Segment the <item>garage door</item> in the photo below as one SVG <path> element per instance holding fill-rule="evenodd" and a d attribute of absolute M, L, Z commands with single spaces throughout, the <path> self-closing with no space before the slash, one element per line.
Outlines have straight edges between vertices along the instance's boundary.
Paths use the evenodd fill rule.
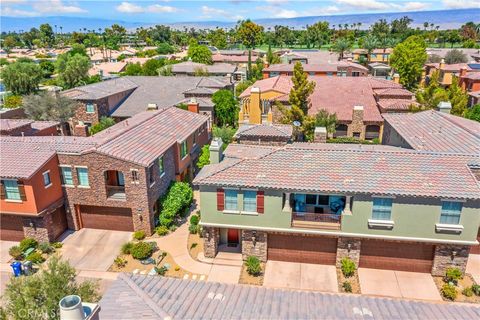
<path fill-rule="evenodd" d="M 133 223 L 131 209 L 127 208 L 106 207 L 88 206 L 80 206 L 81 224 L 83 228 L 87 228 L 102 229 L 124 231 L 133 231 Z"/>
<path fill-rule="evenodd" d="M 432 268 L 434 253 L 434 245 L 416 244 L 378 241 L 374 240 L 362 240 L 359 266 L 366 268 L 384 269 L 405 271 L 430 273 Z"/>
<path fill-rule="evenodd" d="M 476 246 L 472 246 L 470 250 L 470 254 L 480 254 L 480 245 L 474 245 Z M 480 227 L 477 234 L 477 240 L 480 244 Z"/>
<path fill-rule="evenodd" d="M 323 264 L 335 264 L 336 256 L 337 238 L 313 237 L 290 235 L 268 234 L 268 259 L 273 260 Z"/>
<path fill-rule="evenodd" d="M 24 237 L 23 224 L 23 220 L 21 217 L 13 215 L 0 215 L 0 239 L 10 241 L 21 241 Z"/>

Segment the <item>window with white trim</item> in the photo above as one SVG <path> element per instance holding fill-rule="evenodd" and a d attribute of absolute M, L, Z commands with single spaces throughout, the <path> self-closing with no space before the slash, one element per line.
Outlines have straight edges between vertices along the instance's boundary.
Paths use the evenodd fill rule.
<path fill-rule="evenodd" d="M 451 201 L 442 201 L 442 206 L 440 219 L 440 223 L 443 224 L 459 224 L 462 208 L 462 204 L 461 202 Z"/>
<path fill-rule="evenodd" d="M 243 193 L 243 211 L 248 212 L 257 212 L 257 192 L 255 191 L 245 190 Z"/>
<path fill-rule="evenodd" d="M 238 211 L 238 190 L 226 189 L 224 193 L 225 195 L 225 210 L 230 211 Z"/>
<path fill-rule="evenodd" d="M 188 151 L 187 150 L 187 140 L 186 140 L 181 143 L 181 157 L 182 159 L 186 157 Z"/>
<path fill-rule="evenodd" d="M 80 186 L 89 186 L 88 168 L 82 167 L 77 167 L 76 170 L 77 174 L 78 184 Z"/>
<path fill-rule="evenodd" d="M 21 200 L 21 197 L 19 188 L 17 180 L 2 180 L 4 186 L 5 192 L 5 199 L 12 200 Z"/>
<path fill-rule="evenodd" d="M 391 198 L 375 198 L 374 196 L 373 201 L 372 219 L 377 220 L 391 220 L 391 214 L 393 199 Z"/>
<path fill-rule="evenodd" d="M 164 157 L 162 156 L 158 158 L 158 162 L 160 175 L 163 175 L 165 171 L 164 170 Z"/>
<path fill-rule="evenodd" d="M 131 169 L 131 173 L 132 183 L 138 183 L 139 181 L 139 177 L 138 173 L 139 174 L 137 169 Z"/>
<path fill-rule="evenodd" d="M 86 103 L 86 113 L 95 113 L 95 111 L 94 104 L 92 103 Z"/>
<path fill-rule="evenodd" d="M 46 187 L 52 184 L 51 183 L 50 171 L 47 171 L 42 174 L 43 176 L 44 186 Z"/>
<path fill-rule="evenodd" d="M 61 179 L 63 185 L 73 186 L 73 181 L 72 168 L 70 167 L 60 167 Z"/>

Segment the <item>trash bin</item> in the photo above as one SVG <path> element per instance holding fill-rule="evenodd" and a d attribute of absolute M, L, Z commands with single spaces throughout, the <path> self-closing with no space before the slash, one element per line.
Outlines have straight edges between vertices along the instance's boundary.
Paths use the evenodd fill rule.
<path fill-rule="evenodd" d="M 31 261 L 27 261 L 23 263 L 23 271 L 25 275 L 29 275 L 33 274 L 33 265 Z"/>
<path fill-rule="evenodd" d="M 11 265 L 11 266 L 13 270 L 14 276 L 17 277 L 21 275 L 22 273 L 22 266 L 21 262 L 17 261 L 14 261 Z"/>

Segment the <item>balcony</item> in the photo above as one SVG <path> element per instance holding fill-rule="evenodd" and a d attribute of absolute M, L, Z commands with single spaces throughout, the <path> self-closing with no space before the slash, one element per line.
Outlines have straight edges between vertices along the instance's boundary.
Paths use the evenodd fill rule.
<path fill-rule="evenodd" d="M 125 187 L 123 186 L 117 186 L 107 185 L 106 187 L 107 195 L 107 199 L 114 200 L 126 200 Z"/>
<path fill-rule="evenodd" d="M 341 214 L 318 213 L 296 212 L 292 212 L 292 227 L 300 228 L 319 229 L 336 230 L 340 230 L 341 226 Z"/>

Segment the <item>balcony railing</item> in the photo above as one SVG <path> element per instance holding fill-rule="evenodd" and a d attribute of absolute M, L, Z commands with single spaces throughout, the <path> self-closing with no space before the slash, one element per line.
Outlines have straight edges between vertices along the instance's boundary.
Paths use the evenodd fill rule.
<path fill-rule="evenodd" d="M 341 215 L 334 214 L 312 213 L 296 212 L 292 212 L 292 227 L 304 228 L 321 229 L 328 229 L 339 230 L 341 226 Z"/>
<path fill-rule="evenodd" d="M 108 199 L 117 200 L 126 200 L 125 187 L 123 186 L 115 186 L 107 185 L 106 188 L 107 193 L 107 197 Z"/>

